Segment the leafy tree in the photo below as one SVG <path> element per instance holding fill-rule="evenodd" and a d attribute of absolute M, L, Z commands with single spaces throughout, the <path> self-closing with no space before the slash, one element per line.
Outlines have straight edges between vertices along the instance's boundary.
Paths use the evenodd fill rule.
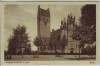
<path fill-rule="evenodd" d="M 85 39 L 84 40 L 85 42 L 91 44 L 96 41 L 96 5 L 94 4 L 90 4 L 92 5 L 86 5 L 82 7 L 81 12 L 82 15 L 80 19 L 81 28 L 80 26 L 81 30 L 80 30 L 82 37 L 83 35 Z"/>
<path fill-rule="evenodd" d="M 81 39 L 85 42 L 83 43 L 92 44 L 95 42 L 96 42 L 96 5 L 94 4 L 90 4 L 92 5 L 86 5 L 82 7 L 81 12 L 82 16 L 81 16 L 80 20 L 81 28 L 80 26 L 81 30 L 80 28 L 81 37 L 84 37 Z M 88 51 L 87 53 L 88 55 L 88 53 L 92 55 L 91 51 Z M 91 48 L 89 48 L 89 50 L 93 49 Z"/>
<path fill-rule="evenodd" d="M 38 37 L 35 38 L 33 43 L 38 47 L 38 58 L 39 56 L 40 48 L 42 45 L 42 39 Z"/>
<path fill-rule="evenodd" d="M 75 27 L 77 28 L 76 29 L 74 33 L 73 38 L 77 40 L 76 38 L 78 37 L 78 40 L 82 40 L 84 43 L 88 43 L 91 44 L 96 41 L 96 5 L 86 5 L 82 7 L 81 11 L 82 17 L 81 15 L 79 22 L 80 20 L 80 25 Z"/>
<path fill-rule="evenodd" d="M 14 30 L 13 28 L 13 34 L 8 40 L 8 45 L 9 43 L 8 48 L 8 52 L 11 54 L 22 54 L 22 48 L 25 48 L 26 50 L 27 45 L 31 43 L 29 43 L 30 41 L 28 35 L 26 32 L 26 28 L 23 24 L 23 26 L 18 25 Z"/>
<path fill-rule="evenodd" d="M 79 41 L 79 47 L 78 45 L 79 49 L 79 61 L 80 59 L 80 52 L 82 47 L 84 47 L 84 44 L 82 40 L 80 30 L 79 26 L 76 26 L 75 30 L 72 36 L 72 39 Z"/>
<path fill-rule="evenodd" d="M 82 16 L 81 17 L 81 23 L 83 26 L 87 26 L 91 27 L 91 25 L 94 25 L 94 29 L 95 29 L 96 23 L 96 5 L 94 4 L 90 4 L 92 5 L 86 5 L 82 7 L 81 12 Z"/>
<path fill-rule="evenodd" d="M 28 43 L 24 51 L 24 54 L 28 55 L 31 54 L 31 45 L 29 44 Z"/>
<path fill-rule="evenodd" d="M 82 17 L 81 15 L 79 22 L 80 20 L 80 24 L 78 27 L 77 25 L 75 31 L 73 35 L 73 39 L 80 41 L 79 50 L 80 48 L 84 48 L 84 46 L 85 42 L 87 44 L 94 44 L 92 43 L 96 41 L 96 5 L 86 5 L 82 7 L 81 11 Z M 80 55 L 79 56 L 80 58 Z"/>

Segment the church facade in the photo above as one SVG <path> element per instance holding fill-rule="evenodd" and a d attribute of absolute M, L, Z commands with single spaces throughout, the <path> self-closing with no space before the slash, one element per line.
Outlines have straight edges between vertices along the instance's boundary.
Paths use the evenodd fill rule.
<path fill-rule="evenodd" d="M 66 19 L 64 18 L 64 20 L 61 21 L 61 25 L 60 28 L 56 30 L 52 30 L 52 34 L 50 38 L 50 47 L 51 47 L 51 50 L 52 52 L 55 52 L 55 50 L 61 53 L 62 51 L 61 51 L 63 49 L 64 50 L 64 53 L 79 53 L 79 41 L 77 41 L 72 39 L 72 36 L 74 32 L 76 27 L 75 27 L 75 17 L 72 17 L 72 15 L 68 15 L 68 18 Z M 63 41 L 63 39 L 65 35 L 65 39 L 66 41 Z M 56 44 L 56 47 L 55 47 L 55 44 Z M 64 42 L 62 43 L 62 41 Z M 63 47 L 64 46 L 64 47 Z M 55 49 L 56 48 L 56 49 Z"/>

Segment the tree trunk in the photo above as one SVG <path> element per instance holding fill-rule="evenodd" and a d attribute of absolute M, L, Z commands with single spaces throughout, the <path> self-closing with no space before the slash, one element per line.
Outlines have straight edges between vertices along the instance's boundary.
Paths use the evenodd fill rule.
<path fill-rule="evenodd" d="M 61 45 L 61 54 L 63 54 L 63 50 Z"/>
<path fill-rule="evenodd" d="M 92 58 L 92 48 L 90 54 L 91 56 L 91 60 Z"/>
<path fill-rule="evenodd" d="M 79 62 L 80 60 L 80 46 L 79 48 Z"/>
<path fill-rule="evenodd" d="M 9 59 L 12 59 L 12 50 L 9 54 Z"/>
<path fill-rule="evenodd" d="M 65 52 L 65 45 L 63 48 L 63 55 Z"/>
<path fill-rule="evenodd" d="M 55 43 L 55 56 L 57 56 L 57 48 Z"/>
<path fill-rule="evenodd" d="M 38 48 L 38 53 L 37 51 L 38 55 L 38 59 L 39 57 L 39 45 Z"/>

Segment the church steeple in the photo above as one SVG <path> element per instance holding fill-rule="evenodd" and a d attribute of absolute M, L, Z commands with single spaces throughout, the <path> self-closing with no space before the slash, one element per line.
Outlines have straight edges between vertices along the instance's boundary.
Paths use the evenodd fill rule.
<path fill-rule="evenodd" d="M 40 4 L 38 7 L 39 10 L 40 6 Z"/>
<path fill-rule="evenodd" d="M 40 13 L 40 5 L 38 5 L 38 13 L 37 13 L 39 17 Z"/>
<path fill-rule="evenodd" d="M 49 11 L 49 8 L 46 10 Z"/>
<path fill-rule="evenodd" d="M 48 8 L 47 10 L 50 17 L 50 9 Z"/>

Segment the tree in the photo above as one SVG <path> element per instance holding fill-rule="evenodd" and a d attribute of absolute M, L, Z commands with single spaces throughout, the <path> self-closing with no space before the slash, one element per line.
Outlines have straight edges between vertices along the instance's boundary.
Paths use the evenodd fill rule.
<path fill-rule="evenodd" d="M 40 48 L 42 45 L 42 39 L 38 37 L 35 38 L 33 43 L 38 47 L 38 59 L 39 57 Z"/>
<path fill-rule="evenodd" d="M 91 44 L 96 41 L 96 5 L 92 4 L 93 5 L 86 5 L 82 7 L 81 12 L 82 15 L 80 19 L 81 29 L 81 33 L 85 38 L 84 42 L 85 41 L 87 43 Z"/>
<path fill-rule="evenodd" d="M 90 4 L 92 5 L 86 5 L 82 7 L 81 12 L 82 16 L 81 17 L 81 24 L 85 26 L 90 26 L 91 28 L 91 24 L 92 25 L 96 26 L 96 5 L 94 4 Z M 94 28 L 95 30 L 95 27 Z"/>
<path fill-rule="evenodd" d="M 79 47 L 78 45 L 79 49 L 79 61 L 80 59 L 80 52 L 82 47 L 84 47 L 84 43 L 83 43 L 80 31 L 80 27 L 78 26 L 76 26 L 75 30 L 72 36 L 73 41 L 74 40 L 79 41 Z"/>
<path fill-rule="evenodd" d="M 87 44 L 94 44 L 92 43 L 96 42 L 96 5 L 94 4 L 90 4 L 92 5 L 86 5 L 82 7 L 81 12 L 82 15 L 80 19 L 81 29 L 80 31 L 82 36 L 83 36 L 85 37 L 81 39 Z M 89 54 L 92 54 L 90 52 L 92 51 L 88 51 Z"/>
<path fill-rule="evenodd" d="M 87 44 L 93 44 L 96 40 L 96 5 L 86 5 L 82 7 L 81 11 L 82 17 L 81 15 L 79 22 L 80 20 L 80 24 L 78 27 L 77 25 L 75 31 L 73 35 L 73 39 L 80 41 L 80 43 L 79 50 L 80 48 L 84 48 L 84 46 L 85 42 Z M 79 56 L 80 58 L 80 55 Z"/>
<path fill-rule="evenodd" d="M 8 45 L 9 43 L 8 48 L 8 52 L 11 54 L 22 54 L 22 48 L 25 48 L 26 49 L 28 44 L 30 44 L 30 42 L 28 34 L 26 32 L 26 28 L 23 24 L 23 26 L 18 25 L 14 30 L 13 28 L 13 35 L 9 37 L 11 38 L 8 39 Z"/>
<path fill-rule="evenodd" d="M 28 55 L 31 54 L 31 45 L 29 44 L 28 43 L 24 51 L 24 54 Z"/>

